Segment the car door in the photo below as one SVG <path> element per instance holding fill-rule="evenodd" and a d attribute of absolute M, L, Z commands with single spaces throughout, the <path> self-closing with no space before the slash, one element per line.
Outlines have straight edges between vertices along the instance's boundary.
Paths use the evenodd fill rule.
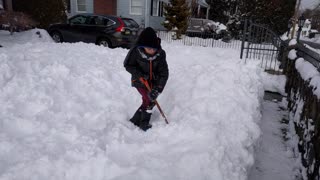
<path fill-rule="evenodd" d="M 112 41 L 111 34 L 114 33 L 115 29 L 114 30 L 113 26 L 115 23 L 115 22 L 108 18 L 103 16 L 91 16 L 89 20 L 89 22 L 86 28 L 83 29 L 84 38 L 85 38 L 84 42 L 95 43 L 98 39 L 99 38 L 106 38 L 111 41 Z"/>
<path fill-rule="evenodd" d="M 88 16 L 87 23 L 85 24 L 81 30 L 82 32 L 83 41 L 89 43 L 95 43 L 97 37 L 99 33 L 99 25 L 100 27 L 99 18 L 98 20 L 97 16 Z"/>
<path fill-rule="evenodd" d="M 71 42 L 75 42 L 84 41 L 83 32 L 83 27 L 84 29 L 87 24 L 88 18 L 88 16 L 84 15 L 78 15 L 70 19 L 69 20 L 69 25 L 68 29 L 65 33 L 67 38 L 69 38 L 65 41 Z"/>
<path fill-rule="evenodd" d="M 122 18 L 123 23 L 124 21 L 125 27 L 125 35 L 133 37 L 137 36 L 139 28 L 139 25 L 132 19 L 126 18 Z"/>
<path fill-rule="evenodd" d="M 126 18 L 122 18 L 122 20 L 124 23 L 125 24 L 124 29 L 124 33 L 122 33 L 122 39 L 125 43 L 129 44 L 133 44 L 136 40 L 138 35 L 139 27 L 139 25 L 132 19 Z"/>

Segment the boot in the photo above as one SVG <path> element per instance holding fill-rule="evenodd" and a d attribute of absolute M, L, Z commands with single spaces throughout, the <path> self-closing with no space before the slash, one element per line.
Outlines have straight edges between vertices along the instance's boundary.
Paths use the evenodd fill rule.
<path fill-rule="evenodd" d="M 140 126 L 139 124 L 140 129 L 144 130 L 145 131 L 146 131 L 153 126 L 150 124 L 149 124 L 151 116 L 152 113 L 149 113 L 145 111 L 141 111 L 141 117 Z"/>
<path fill-rule="evenodd" d="M 142 117 L 141 118 L 142 110 L 140 108 L 135 112 L 134 116 L 130 119 L 130 123 L 131 122 L 135 125 L 139 127 L 140 126 L 140 122 Z"/>

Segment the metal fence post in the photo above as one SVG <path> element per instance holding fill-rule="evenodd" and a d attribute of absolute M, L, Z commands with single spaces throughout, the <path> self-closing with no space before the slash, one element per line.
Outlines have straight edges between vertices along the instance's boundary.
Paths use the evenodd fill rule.
<path fill-rule="evenodd" d="M 243 57 L 243 54 L 245 42 L 247 30 L 247 22 L 248 24 L 247 20 L 248 22 L 247 17 L 245 20 L 243 32 L 242 38 L 241 49 L 240 59 L 244 58 Z"/>

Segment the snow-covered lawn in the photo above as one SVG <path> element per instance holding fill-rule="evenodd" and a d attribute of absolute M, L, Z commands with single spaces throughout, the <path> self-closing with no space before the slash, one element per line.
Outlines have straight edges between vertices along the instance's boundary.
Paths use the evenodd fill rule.
<path fill-rule="evenodd" d="M 129 179 L 178 180 L 210 179 L 223 180 L 245 180 L 254 162 L 254 148 L 260 135 L 259 122 L 261 118 L 260 106 L 263 93 L 262 72 L 257 62 L 251 61 L 244 62 L 239 59 L 239 51 L 217 48 L 192 47 L 162 43 L 167 53 L 170 75 L 166 88 L 159 98 L 159 102 L 170 122 L 167 126 L 156 108 L 151 119 L 153 128 L 146 132 L 140 130 L 128 121 L 140 104 L 141 99 L 137 91 L 130 86 L 130 76 L 123 67 L 123 61 L 128 50 L 124 49 L 109 49 L 91 44 L 78 43 L 74 44 L 57 44 L 50 41 L 45 32 L 41 31 L 44 42 L 40 39 L 26 43 L 18 41 L 12 43 L 0 41 L 4 47 L 0 49 L 0 180 L 85 180 Z M 24 38 L 31 38 L 34 31 L 25 33 Z M 0 38 L 5 36 L 0 32 Z"/>

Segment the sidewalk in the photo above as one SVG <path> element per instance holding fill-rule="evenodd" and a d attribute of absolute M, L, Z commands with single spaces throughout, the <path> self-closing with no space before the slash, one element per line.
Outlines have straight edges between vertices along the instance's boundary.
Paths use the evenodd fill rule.
<path fill-rule="evenodd" d="M 263 133 L 261 139 L 260 146 L 256 153 L 256 160 L 255 164 L 252 169 L 248 179 L 251 180 L 295 180 L 295 171 L 297 171 L 295 168 L 295 159 L 289 147 L 286 146 L 286 142 L 285 133 L 288 125 L 286 123 L 284 119 L 287 115 L 287 111 L 282 109 L 281 102 L 281 96 L 277 96 L 271 93 L 266 92 L 262 106 L 262 118 L 260 126 L 262 133 Z"/>

